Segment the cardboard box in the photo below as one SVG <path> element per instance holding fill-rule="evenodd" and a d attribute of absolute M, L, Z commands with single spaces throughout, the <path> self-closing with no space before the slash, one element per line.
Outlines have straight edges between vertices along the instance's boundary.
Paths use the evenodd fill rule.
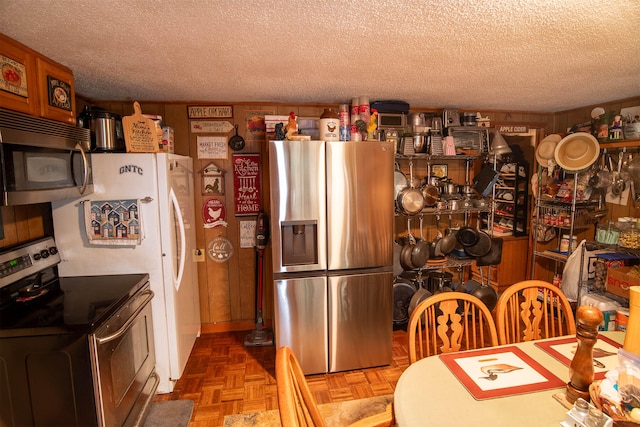
<path fill-rule="evenodd" d="M 629 288 L 632 286 L 640 286 L 640 277 L 629 276 L 628 272 L 634 267 L 622 267 L 618 268 L 610 269 L 607 271 L 606 290 L 611 293 L 628 299 L 630 295 Z"/>

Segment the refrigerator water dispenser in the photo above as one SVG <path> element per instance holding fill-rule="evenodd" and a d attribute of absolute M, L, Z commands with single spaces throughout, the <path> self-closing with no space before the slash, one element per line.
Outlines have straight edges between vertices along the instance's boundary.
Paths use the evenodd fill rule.
<path fill-rule="evenodd" d="M 317 221 L 290 221 L 281 223 L 281 234 L 282 262 L 283 266 L 301 265 L 314 264 L 318 264 L 318 248 Z"/>

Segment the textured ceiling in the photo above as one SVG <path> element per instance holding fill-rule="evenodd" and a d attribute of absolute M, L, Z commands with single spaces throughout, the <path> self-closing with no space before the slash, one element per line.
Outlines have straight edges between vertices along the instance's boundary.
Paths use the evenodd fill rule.
<path fill-rule="evenodd" d="M 640 0 L 381 0 L 375 1 L 331 0 L 0 0 L 0 31 L 74 70 L 77 93 L 95 100 L 137 100 L 314 103 L 348 103 L 353 96 L 366 95 L 372 100 L 395 99 L 407 101 L 413 106 L 519 110 L 552 112 L 640 95 Z"/>

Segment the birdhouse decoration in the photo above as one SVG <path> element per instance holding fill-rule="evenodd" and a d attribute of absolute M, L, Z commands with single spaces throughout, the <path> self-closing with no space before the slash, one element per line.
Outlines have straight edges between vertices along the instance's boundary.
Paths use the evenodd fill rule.
<path fill-rule="evenodd" d="M 224 195 L 224 175 L 225 171 L 213 163 L 210 163 L 200 171 L 202 179 L 202 183 L 201 187 L 203 195 Z"/>

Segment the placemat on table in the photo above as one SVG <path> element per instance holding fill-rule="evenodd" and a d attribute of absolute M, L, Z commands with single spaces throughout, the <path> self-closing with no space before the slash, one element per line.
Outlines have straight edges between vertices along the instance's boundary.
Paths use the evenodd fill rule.
<path fill-rule="evenodd" d="M 439 356 L 445 364 L 476 400 L 480 400 L 533 392 L 566 386 L 564 382 L 519 348 L 515 346 L 489 348 L 471 351 L 443 354 Z"/>
<path fill-rule="evenodd" d="M 593 348 L 594 366 L 594 379 L 599 381 L 603 379 L 607 371 L 615 368 L 619 365 L 617 354 L 617 349 L 623 346 L 621 344 L 605 336 L 600 335 Z M 566 366 L 570 366 L 574 354 L 577 347 L 577 340 L 574 335 L 569 337 L 562 337 L 550 340 L 535 342 L 535 345 L 543 350 L 558 360 Z"/>

